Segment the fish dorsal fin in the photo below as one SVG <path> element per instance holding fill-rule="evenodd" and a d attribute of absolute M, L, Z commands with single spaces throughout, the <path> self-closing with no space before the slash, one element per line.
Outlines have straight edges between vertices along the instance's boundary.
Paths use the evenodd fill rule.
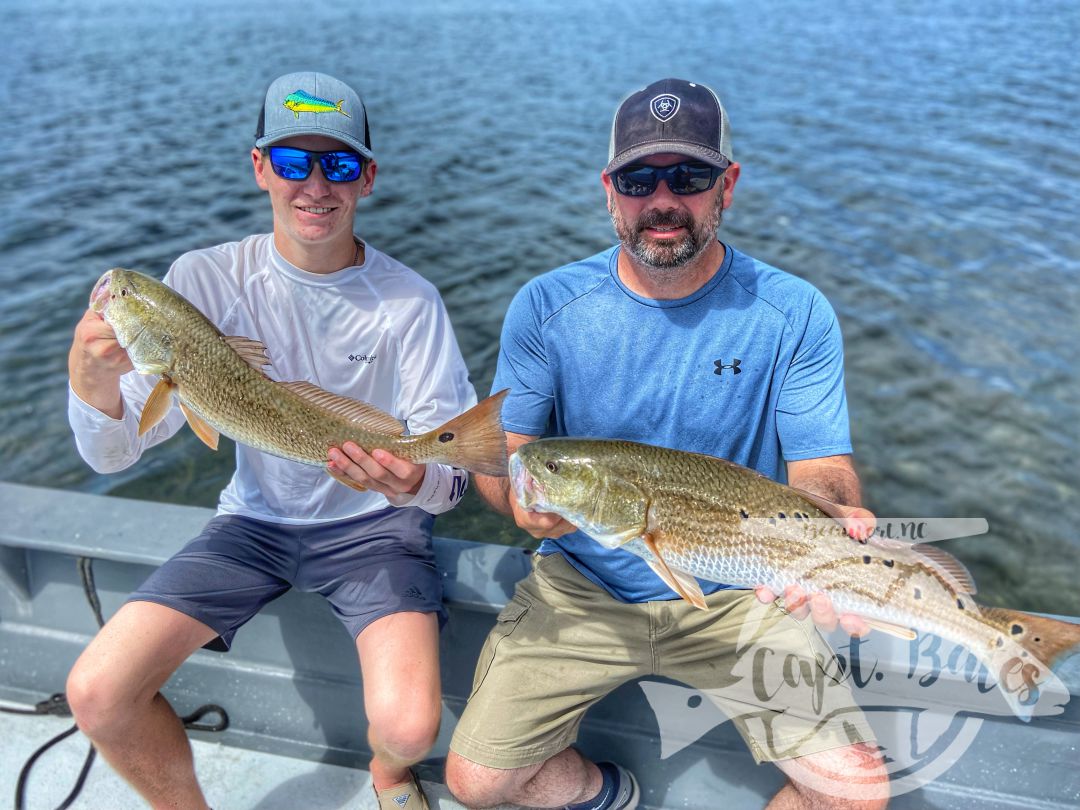
<path fill-rule="evenodd" d="M 795 492 L 830 517 L 841 521 L 846 517 L 845 508 L 835 503 L 808 491 L 799 488 L 791 487 Z"/>
<path fill-rule="evenodd" d="M 927 543 L 914 544 L 900 540 L 875 537 L 869 541 L 871 545 L 877 548 L 890 551 L 901 551 L 913 553 L 919 563 L 931 569 L 944 580 L 946 586 L 952 589 L 956 594 L 976 594 L 976 588 L 972 575 L 960 561 L 948 552 Z"/>
<path fill-rule="evenodd" d="M 296 381 L 279 384 L 310 402 L 347 419 L 361 428 L 374 432 L 396 435 L 400 435 L 405 431 L 402 423 L 390 415 L 368 403 L 335 394 L 306 381 Z"/>
<path fill-rule="evenodd" d="M 190 427 L 197 437 L 212 450 L 218 450 L 219 432 L 205 421 L 181 400 L 180 407 Z"/>
<path fill-rule="evenodd" d="M 644 544 L 653 556 L 655 560 L 646 560 L 650 567 L 670 588 L 695 607 L 702 610 L 707 609 L 704 595 L 699 584 L 693 576 L 683 571 L 669 567 L 661 554 L 652 534 L 646 533 L 641 536 Z"/>
<path fill-rule="evenodd" d="M 145 403 L 140 416 L 138 431 L 140 437 L 160 422 L 166 415 L 171 408 L 176 386 L 169 377 L 163 375 L 151 392 Z"/>
<path fill-rule="evenodd" d="M 258 340 L 240 336 L 223 336 L 224 342 L 238 354 L 249 365 L 256 370 L 260 370 L 271 363 L 266 346 Z"/>
<path fill-rule="evenodd" d="M 977 590 L 972 574 L 962 562 L 951 554 L 935 546 L 925 543 L 911 545 L 911 549 L 930 561 L 956 583 L 959 587 L 960 592 L 971 594 L 976 594 Z"/>
<path fill-rule="evenodd" d="M 863 617 L 863 621 L 872 628 L 880 631 L 908 641 L 914 640 L 917 636 L 914 630 L 908 627 L 872 618 Z"/>

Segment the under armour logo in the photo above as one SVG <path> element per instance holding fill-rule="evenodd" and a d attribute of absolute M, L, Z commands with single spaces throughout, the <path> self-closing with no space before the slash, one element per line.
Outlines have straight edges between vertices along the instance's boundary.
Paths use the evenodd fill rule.
<path fill-rule="evenodd" d="M 721 376 L 724 369 L 731 369 L 735 375 L 741 373 L 740 364 L 741 366 L 741 360 L 737 358 L 730 364 L 724 364 L 722 359 L 714 361 L 715 368 L 714 373 Z"/>
<path fill-rule="evenodd" d="M 671 119 L 677 113 L 681 103 L 679 98 L 671 94 L 662 94 L 653 98 L 650 103 L 650 109 L 653 115 L 664 124 Z"/>
<path fill-rule="evenodd" d="M 403 795 L 394 797 L 393 800 L 398 806 L 404 808 L 412 794 L 405 794 Z"/>

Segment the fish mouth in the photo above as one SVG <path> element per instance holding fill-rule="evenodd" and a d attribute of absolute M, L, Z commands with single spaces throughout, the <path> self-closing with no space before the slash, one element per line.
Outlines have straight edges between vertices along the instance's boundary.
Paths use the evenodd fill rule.
<path fill-rule="evenodd" d="M 529 472 L 519 455 L 515 452 L 509 459 L 509 472 L 510 482 L 519 506 L 526 511 L 534 511 L 534 507 L 540 502 L 540 498 L 543 494 L 543 487 Z"/>
<path fill-rule="evenodd" d="M 89 300 L 89 308 L 98 313 L 104 313 L 111 299 L 111 292 L 110 288 L 112 272 L 111 270 L 103 274 L 93 288 Z"/>

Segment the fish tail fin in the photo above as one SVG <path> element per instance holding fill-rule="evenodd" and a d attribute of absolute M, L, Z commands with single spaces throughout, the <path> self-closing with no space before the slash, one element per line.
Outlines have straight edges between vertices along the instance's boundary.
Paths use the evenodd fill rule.
<path fill-rule="evenodd" d="M 1003 636 L 1016 642 L 1033 656 L 1049 665 L 1054 666 L 1074 654 L 1080 653 L 1080 624 L 1060 620 L 1007 609 L 980 607 L 982 615 L 998 628 Z"/>
<path fill-rule="evenodd" d="M 351 117 L 347 112 L 342 109 L 342 104 L 345 99 L 341 99 L 336 102 L 336 111 L 347 117 Z"/>
<path fill-rule="evenodd" d="M 503 390 L 485 399 L 477 405 L 428 434 L 433 437 L 435 442 L 444 446 L 443 454 L 447 461 L 454 466 L 477 473 L 494 476 L 506 476 L 508 472 L 506 437 L 500 421 L 502 402 L 509 390 Z"/>
<path fill-rule="evenodd" d="M 980 608 L 982 618 L 992 624 L 999 634 L 990 657 L 990 668 L 1004 697 L 1019 718 L 1027 722 L 1033 714 L 1045 715 L 1058 714 L 1070 698 L 1070 691 L 1053 672 L 1053 666 L 1072 655 L 1080 652 L 1080 625 L 1056 619 L 1006 609 Z"/>

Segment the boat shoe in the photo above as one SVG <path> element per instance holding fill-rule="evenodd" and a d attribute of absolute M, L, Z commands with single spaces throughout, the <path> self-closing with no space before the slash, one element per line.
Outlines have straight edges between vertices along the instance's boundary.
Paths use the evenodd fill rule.
<path fill-rule="evenodd" d="M 379 805 L 379 810 L 430 810 L 428 802 L 417 778 L 414 773 L 410 771 L 409 781 L 401 785 L 375 792 Z"/>

